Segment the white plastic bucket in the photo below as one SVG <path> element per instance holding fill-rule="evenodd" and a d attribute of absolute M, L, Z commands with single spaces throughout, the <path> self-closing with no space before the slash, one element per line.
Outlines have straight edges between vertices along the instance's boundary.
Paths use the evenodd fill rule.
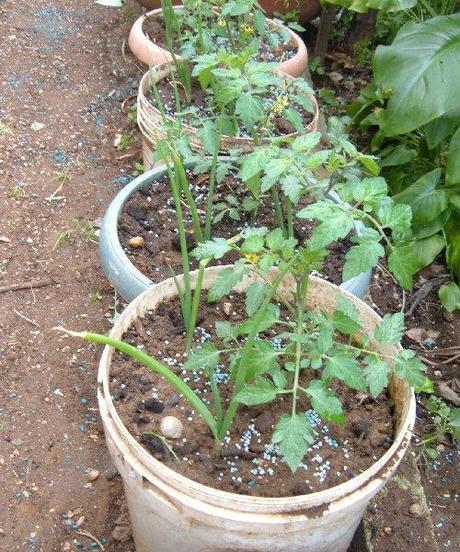
<path fill-rule="evenodd" d="M 394 378 L 390 386 L 390 393 L 395 403 L 396 431 L 394 442 L 387 452 L 369 468 L 354 478 L 340 485 L 307 495 L 277 498 L 251 497 L 220 491 L 195 482 L 175 472 L 151 456 L 126 429 L 118 415 L 109 391 L 109 376 L 113 348 L 105 347 L 100 363 L 98 377 L 98 399 L 109 451 L 123 479 L 137 552 L 214 552 L 218 551 L 285 552 L 346 552 L 369 501 L 383 486 L 396 469 L 408 447 L 415 418 L 415 397 L 412 389 L 404 382 Z M 307 304 L 310 309 L 330 310 L 334 308 L 336 296 L 344 296 L 358 307 L 362 323 L 371 334 L 380 318 L 365 302 L 321 278 L 311 277 Z M 112 338 L 120 338 L 135 320 L 167 299 L 178 294 L 172 278 L 151 287 L 131 302 L 118 319 L 110 333 Z M 204 280 L 204 289 L 208 289 L 224 266 L 207 268 Z M 248 276 L 237 289 L 243 290 L 255 279 Z M 285 280 L 283 288 L 288 294 L 293 281 Z M 384 347 L 383 352 L 394 353 L 398 346 Z M 195 283 L 196 271 L 191 278 Z"/>

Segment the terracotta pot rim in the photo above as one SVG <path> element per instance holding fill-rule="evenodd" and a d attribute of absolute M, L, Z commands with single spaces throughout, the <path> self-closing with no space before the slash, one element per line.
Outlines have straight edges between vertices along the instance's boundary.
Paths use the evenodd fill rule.
<path fill-rule="evenodd" d="M 129 45 L 135 56 L 144 63 L 150 66 L 153 59 L 156 55 L 154 53 L 158 54 L 158 61 L 152 65 L 158 64 L 164 61 L 171 61 L 172 57 L 169 51 L 157 45 L 152 39 L 148 37 L 143 28 L 144 23 L 146 19 L 154 15 L 161 13 L 162 9 L 158 8 L 141 15 L 135 22 L 130 32 L 129 39 Z M 306 46 L 300 36 L 291 29 L 286 27 L 290 34 L 291 45 L 296 46 L 296 52 L 293 57 L 287 60 L 279 62 L 279 69 L 296 77 L 301 75 L 305 72 L 308 62 L 308 54 Z M 281 27 L 282 25 L 267 17 L 270 26 Z M 182 5 L 172 7 L 175 9 L 183 9 Z"/>

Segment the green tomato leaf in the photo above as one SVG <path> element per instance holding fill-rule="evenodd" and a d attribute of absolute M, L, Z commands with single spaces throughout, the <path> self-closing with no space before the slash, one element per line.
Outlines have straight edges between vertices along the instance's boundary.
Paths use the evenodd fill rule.
<path fill-rule="evenodd" d="M 408 205 L 390 202 L 386 202 L 380 206 L 377 213 L 381 223 L 384 228 L 390 228 L 396 235 L 401 236 L 410 229 L 412 218 L 412 208 Z"/>
<path fill-rule="evenodd" d="M 373 65 L 375 82 L 384 90 L 391 90 L 392 94 L 381 119 L 383 128 L 387 136 L 394 136 L 407 133 L 460 106 L 460 88 L 458 84 L 460 77 L 458 61 L 460 54 L 460 12 L 453 15 L 434 17 L 421 23 L 407 23 L 401 28 L 390 46 L 379 46 L 376 51 Z"/>
<path fill-rule="evenodd" d="M 425 381 L 425 373 L 426 368 L 422 362 L 416 357 L 414 352 L 409 350 L 402 350 L 395 358 L 394 372 L 396 376 L 408 382 L 413 387 L 418 387 L 423 385 Z"/>
<path fill-rule="evenodd" d="M 377 241 L 364 241 L 358 245 L 350 248 L 345 257 L 345 262 L 343 270 L 343 280 L 345 281 L 375 267 L 378 263 L 379 258 L 383 257 L 385 253 L 383 246 Z"/>
<path fill-rule="evenodd" d="M 209 373 L 215 369 L 219 361 L 220 351 L 216 349 L 216 347 L 210 343 L 206 343 L 201 347 L 193 350 L 188 359 L 183 365 L 183 369 L 194 371 L 205 370 Z"/>
<path fill-rule="evenodd" d="M 275 252 L 279 251 L 284 241 L 283 231 L 279 228 L 270 231 L 266 238 L 266 245 L 271 251 Z"/>
<path fill-rule="evenodd" d="M 240 115 L 241 119 L 248 130 L 251 132 L 255 125 L 260 121 L 264 114 L 263 102 L 260 98 L 252 94 L 245 92 L 243 92 L 236 101 L 235 112 Z"/>
<path fill-rule="evenodd" d="M 249 154 L 243 156 L 238 176 L 245 182 L 256 175 L 263 170 L 267 161 L 267 148 L 258 148 Z"/>
<path fill-rule="evenodd" d="M 269 304 L 266 310 L 264 315 L 258 323 L 255 329 L 257 333 L 263 332 L 269 328 L 276 323 L 279 319 L 280 312 L 279 307 L 273 304 Z M 246 320 L 246 321 L 239 325 L 238 330 L 239 334 L 249 334 L 252 330 L 257 321 L 258 315 L 257 313 L 256 315 Z"/>
<path fill-rule="evenodd" d="M 248 269 L 245 265 L 236 265 L 224 269 L 219 272 L 214 282 L 208 292 L 208 302 L 214 302 L 219 300 L 226 295 L 242 280 L 243 276 L 247 273 Z"/>
<path fill-rule="evenodd" d="M 228 321 L 215 321 L 215 327 L 216 335 L 220 338 L 226 340 L 231 339 L 235 334 L 235 327 Z"/>
<path fill-rule="evenodd" d="M 283 192 L 289 199 L 295 205 L 300 199 L 303 187 L 299 177 L 292 174 L 289 174 L 281 179 L 281 187 Z"/>
<path fill-rule="evenodd" d="M 309 151 L 317 145 L 318 145 L 321 139 L 321 133 L 317 131 L 314 132 L 306 133 L 299 136 L 294 140 L 291 147 L 296 152 L 301 153 Z"/>
<path fill-rule="evenodd" d="M 292 471 L 295 472 L 310 446 L 314 441 L 314 431 L 307 417 L 303 412 L 292 416 L 286 414 L 281 417 L 276 426 L 272 441 L 279 444 L 279 451 Z"/>
<path fill-rule="evenodd" d="M 343 351 L 341 352 L 337 352 L 326 361 L 324 370 L 323 371 L 323 377 L 327 379 L 331 378 L 335 378 L 342 381 L 351 388 L 361 391 L 365 391 L 366 385 L 363 374 L 361 370 L 358 361 L 351 355 Z"/>
<path fill-rule="evenodd" d="M 376 328 L 374 334 L 376 340 L 381 344 L 392 343 L 398 343 L 401 341 L 404 330 L 404 314 L 400 312 L 392 314 L 387 313 L 379 323 Z"/>
<path fill-rule="evenodd" d="M 249 406 L 271 402 L 276 398 L 277 388 L 270 381 L 263 379 L 259 379 L 256 384 L 245 384 L 240 392 L 236 395 L 235 399 L 239 402 Z"/>
<path fill-rule="evenodd" d="M 327 384 L 321 380 L 312 380 L 305 392 L 311 399 L 312 407 L 318 415 L 325 420 L 329 420 L 338 423 L 342 423 L 345 421 L 345 417 L 343 413 L 341 401 L 337 398 L 334 391 L 328 388 Z"/>
<path fill-rule="evenodd" d="M 224 238 L 214 238 L 214 239 L 202 243 L 197 246 L 192 252 L 193 256 L 199 259 L 204 259 L 208 258 L 219 259 L 223 257 L 231 248 L 227 242 Z"/>
<path fill-rule="evenodd" d="M 350 201 L 355 204 L 362 205 L 365 211 L 371 211 L 380 206 L 387 196 L 388 188 L 385 179 L 381 177 L 375 177 L 373 178 L 366 178 L 362 180 L 353 179 L 339 189 L 339 193 L 345 201 Z"/>
<path fill-rule="evenodd" d="M 266 294 L 268 289 L 268 285 L 258 282 L 253 282 L 247 290 L 245 302 L 246 312 L 248 316 L 252 316 L 258 310 L 261 305 Z"/>
<path fill-rule="evenodd" d="M 367 355 L 364 361 L 366 365 L 364 372 L 364 376 L 367 384 L 373 397 L 377 397 L 388 385 L 388 376 L 390 372 L 390 368 L 386 362 L 379 360 L 379 358 L 374 355 Z"/>

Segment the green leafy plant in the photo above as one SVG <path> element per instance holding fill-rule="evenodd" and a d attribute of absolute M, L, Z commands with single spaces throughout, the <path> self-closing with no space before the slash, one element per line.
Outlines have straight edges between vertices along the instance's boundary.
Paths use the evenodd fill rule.
<path fill-rule="evenodd" d="M 440 440 L 444 438 L 449 434 L 454 441 L 460 439 L 460 408 L 451 408 L 439 397 L 432 396 L 424 402 L 425 409 L 432 415 L 432 421 L 433 431 L 432 431 L 421 436 L 421 443 L 429 456 L 434 459 L 439 456 L 439 452 L 436 447 Z"/>
<path fill-rule="evenodd" d="M 460 72 L 454 60 L 460 53 L 460 14 L 435 17 L 418 24 L 410 22 L 399 31 L 392 45 L 377 48 L 374 61 L 374 82 L 364 89 L 349 110 L 355 121 L 364 128 L 378 127 L 371 141 L 371 151 L 381 156 L 380 166 L 389 182 L 395 202 L 411 205 L 413 214 L 412 235 L 417 241 L 419 269 L 429 264 L 445 249 L 447 263 L 455 280 L 460 278 L 460 159 L 460 97 L 454 84 L 460 77 Z M 447 292 L 443 291 L 440 295 L 446 307 Z M 421 45 L 425 53 L 420 54 Z"/>
<path fill-rule="evenodd" d="M 342 166 L 338 181 L 329 180 L 323 191 L 334 192 L 342 199 L 339 204 L 326 195 L 292 215 L 302 219 L 314 219 L 317 223 L 310 239 L 302 244 L 281 228 L 248 227 L 230 239 L 210 238 L 210 230 L 197 238 L 198 245 L 192 254 L 200 263 L 193 294 L 186 243 L 182 247 L 183 277 L 176 279 L 180 302 L 187 330 L 186 350 L 190 351 L 184 370 L 204 369 L 212 390 L 213 405 L 210 409 L 184 381 L 166 366 L 132 345 L 99 334 L 69 332 L 92 342 L 109 345 L 135 358 L 164 378 L 185 397 L 208 425 L 218 449 L 241 404 L 249 406 L 271 402 L 281 395 L 289 399 L 290 406 L 278 421 L 273 436 L 281 454 L 294 472 L 313 440 L 313 430 L 307 417 L 299 408 L 299 397 L 307 398 L 315 411 L 324 419 L 340 423 L 346 418 L 342 403 L 331 385 L 337 381 L 359 392 L 367 392 L 376 397 L 383 392 L 392 376 L 402 378 L 415 387 L 426 386 L 425 367 L 409 349 L 388 353 L 388 345 L 399 343 L 404 329 L 404 319 L 401 313 L 386 316 L 369 335 L 360 320 L 357 306 L 343 298 L 338 299 L 333 313 L 307 311 L 306 306 L 311 271 L 321 269 L 329 244 L 347 236 L 357 220 L 365 224 L 365 232 L 353 238 L 354 244 L 346 256 L 344 272 L 347 278 L 374 266 L 387 255 L 389 268 L 404 287 L 410 287 L 413 268 L 410 254 L 411 244 L 401 239 L 411 222 L 410 207 L 394 203 L 388 195 L 385 179 L 378 177 L 360 178 L 355 170 L 360 163 L 375 169 L 375 160 L 360 154 L 352 144 L 343 138 L 338 128 L 332 125 L 332 142 L 340 142 L 341 153 L 327 150 L 319 160 Z M 220 301 L 249 275 L 254 277 L 245 292 L 246 319 L 234 325 L 226 319 L 216 323 L 216 342 L 193 349 L 191 339 L 201 296 L 204 268 L 209 262 L 223 258 L 228 253 L 239 258 L 233 266 L 221 270 L 207 294 L 208 302 Z M 178 214 L 178 229 L 182 245 L 185 229 L 180 213 L 179 189 L 187 196 L 187 188 L 176 152 L 165 145 L 164 157 Z M 318 155 L 312 150 L 320 138 L 315 134 L 304 134 L 291 144 L 298 158 L 303 156 L 318 164 Z M 223 402 L 215 376 L 215 371 L 221 362 L 231 368 L 232 394 L 229 403 Z M 216 167 L 218 146 L 214 146 L 213 162 Z M 273 332 L 278 343 L 275 348 L 272 342 Z M 289 294 L 283 285 L 290 281 Z M 215 193 L 210 182 L 210 194 Z"/>

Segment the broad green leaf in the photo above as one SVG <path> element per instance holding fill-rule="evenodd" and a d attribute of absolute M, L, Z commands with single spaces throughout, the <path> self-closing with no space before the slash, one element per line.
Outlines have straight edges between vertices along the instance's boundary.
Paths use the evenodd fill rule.
<path fill-rule="evenodd" d="M 248 316 L 252 316 L 260 307 L 267 292 L 268 286 L 265 284 L 258 282 L 253 282 L 247 290 L 245 302 L 246 312 Z"/>
<path fill-rule="evenodd" d="M 424 126 L 423 131 L 429 149 L 432 149 L 439 145 L 442 141 L 454 132 L 460 125 L 460 107 L 446 113 L 440 117 L 437 118 Z"/>
<path fill-rule="evenodd" d="M 419 263 L 417 256 L 415 255 L 413 243 L 408 245 L 402 245 L 396 246 L 388 256 L 388 266 L 393 274 L 404 289 L 412 289 L 413 275 L 418 271 Z"/>
<path fill-rule="evenodd" d="M 279 366 L 278 361 L 279 355 L 270 342 L 262 340 L 257 340 L 249 352 L 247 359 L 247 365 L 245 366 L 246 374 L 245 380 L 250 380 L 259 375 L 266 373 L 271 373 L 275 369 L 279 370 Z"/>
<path fill-rule="evenodd" d="M 194 371 L 203 370 L 210 371 L 215 369 L 218 363 L 220 352 L 210 343 L 206 343 L 201 347 L 193 350 L 188 359 L 183 366 L 184 369 Z"/>
<path fill-rule="evenodd" d="M 460 185 L 460 125 L 459 127 L 453 136 L 450 145 L 447 159 L 446 172 L 446 184 L 449 186 Z"/>
<path fill-rule="evenodd" d="M 414 244 L 414 253 L 418 261 L 418 270 L 430 265 L 439 254 L 446 246 L 446 242 L 443 236 L 436 234 L 421 240 L 417 240 Z"/>
<path fill-rule="evenodd" d="M 193 250 L 192 255 L 199 259 L 204 259 L 208 258 L 219 259 L 223 257 L 231 248 L 228 244 L 224 238 L 213 238 L 215 239 L 204 242 L 200 244 Z"/>
<path fill-rule="evenodd" d="M 383 246 L 377 241 L 366 241 L 350 248 L 345 257 L 345 262 L 343 270 L 343 280 L 345 281 L 366 271 L 371 269 L 377 265 L 380 257 L 383 257 L 385 252 Z"/>
<path fill-rule="evenodd" d="M 243 92 L 236 101 L 235 112 L 240 115 L 241 119 L 248 130 L 251 132 L 255 125 L 260 121 L 264 114 L 264 109 L 262 100 L 258 97 L 252 94 L 245 92 Z"/>
<path fill-rule="evenodd" d="M 443 231 L 446 242 L 446 259 L 450 270 L 456 279 L 460 281 L 460 211 L 456 210 L 453 210 L 448 220 L 444 223 Z"/>
<path fill-rule="evenodd" d="M 352 11 L 360 13 L 365 13 L 370 9 L 380 10 L 383 12 L 394 12 L 408 9 L 416 5 L 417 0 L 328 0 L 329 3 L 344 7 Z"/>
<path fill-rule="evenodd" d="M 353 336 L 362 329 L 360 323 L 355 320 L 348 315 L 344 312 L 340 310 L 337 310 L 333 312 L 332 321 L 335 328 L 341 333 L 347 335 Z"/>
<path fill-rule="evenodd" d="M 248 269 L 245 265 L 235 265 L 234 266 L 226 268 L 220 271 L 217 276 L 216 279 L 208 291 L 208 302 L 214 302 L 219 300 L 226 295 L 242 280 L 243 276 L 247 273 Z"/>
<path fill-rule="evenodd" d="M 319 416 L 325 420 L 330 420 L 336 423 L 343 423 L 345 419 L 342 408 L 342 403 L 336 396 L 333 390 L 329 389 L 326 383 L 321 380 L 312 380 L 306 390 L 306 393 L 311 399 L 312 408 L 316 411 Z"/>
<path fill-rule="evenodd" d="M 384 130 L 388 137 L 407 133 L 460 106 L 460 68 L 458 62 L 460 55 L 460 12 L 452 15 L 435 17 L 420 23 L 408 23 L 401 28 L 391 46 L 379 46 L 376 51 L 373 65 L 375 82 L 384 90 L 391 90 L 392 94 L 381 119 Z"/>
<path fill-rule="evenodd" d="M 241 246 L 241 253 L 244 255 L 249 254 L 258 253 L 263 250 L 264 244 L 264 236 L 260 235 L 251 235 L 246 238 Z"/>
<path fill-rule="evenodd" d="M 411 161 L 418 156 L 418 152 L 414 149 L 409 147 L 405 144 L 400 144 L 393 149 L 390 153 L 381 160 L 379 164 L 382 168 L 386 167 L 402 165 L 407 163 Z"/>
<path fill-rule="evenodd" d="M 312 249 L 320 249 L 339 239 L 346 237 L 352 229 L 354 225 L 354 220 L 352 214 L 346 209 L 329 201 L 318 201 L 299 211 L 296 215 L 300 218 L 313 218 L 321 221 L 321 224 L 315 227 L 311 238 L 310 243 Z"/>
<path fill-rule="evenodd" d="M 291 107 L 286 109 L 285 109 L 283 113 L 285 118 L 288 120 L 297 132 L 301 132 L 303 129 L 303 121 L 302 117 L 299 112 L 295 109 Z"/>
<path fill-rule="evenodd" d="M 460 289 L 458 285 L 453 282 L 448 283 L 450 284 L 444 284 L 440 287 L 439 291 L 439 295 L 441 302 L 443 306 L 447 311 L 452 312 L 455 310 L 460 310 Z"/>
<path fill-rule="evenodd" d="M 364 370 L 364 376 L 367 384 L 373 397 L 377 397 L 388 385 L 388 376 L 390 369 L 386 362 L 379 360 L 379 358 L 373 355 L 368 355 L 365 359 L 366 366 Z"/>
<path fill-rule="evenodd" d="M 397 377 L 405 380 L 413 387 L 417 387 L 423 385 L 425 381 L 425 373 L 426 368 L 422 362 L 416 357 L 414 352 L 409 350 L 402 350 L 395 358 L 395 362 L 394 371 Z"/>
<path fill-rule="evenodd" d="M 236 396 L 236 400 L 248 406 L 272 402 L 276 397 L 277 389 L 270 381 L 260 378 L 256 384 L 245 384 L 240 392 Z"/>
<path fill-rule="evenodd" d="M 412 212 L 412 222 L 419 225 L 427 223 L 438 217 L 447 207 L 447 191 L 437 188 L 442 174 L 441 169 L 436 169 L 426 174 L 414 183 L 401 192 L 392 197 L 396 203 L 410 205 Z"/>
<path fill-rule="evenodd" d="M 393 314 L 387 313 L 379 323 L 376 328 L 374 334 L 376 340 L 381 344 L 394 343 L 400 343 L 404 329 L 404 314 L 400 312 Z"/>
<path fill-rule="evenodd" d="M 338 296 L 336 299 L 335 306 L 336 310 L 341 311 L 354 321 L 360 324 L 359 310 L 354 303 L 350 300 L 342 296 Z"/>
<path fill-rule="evenodd" d="M 281 417 L 276 426 L 272 440 L 275 443 L 279 443 L 279 451 L 292 471 L 295 472 L 310 446 L 314 441 L 314 431 L 307 417 L 303 412 L 292 416 L 285 414 Z"/>
<path fill-rule="evenodd" d="M 337 352 L 326 361 L 324 370 L 323 371 L 323 377 L 328 379 L 331 378 L 336 378 L 342 381 L 347 385 L 352 388 L 363 392 L 366 388 L 364 377 L 357 360 L 351 355 L 344 352 Z"/>

